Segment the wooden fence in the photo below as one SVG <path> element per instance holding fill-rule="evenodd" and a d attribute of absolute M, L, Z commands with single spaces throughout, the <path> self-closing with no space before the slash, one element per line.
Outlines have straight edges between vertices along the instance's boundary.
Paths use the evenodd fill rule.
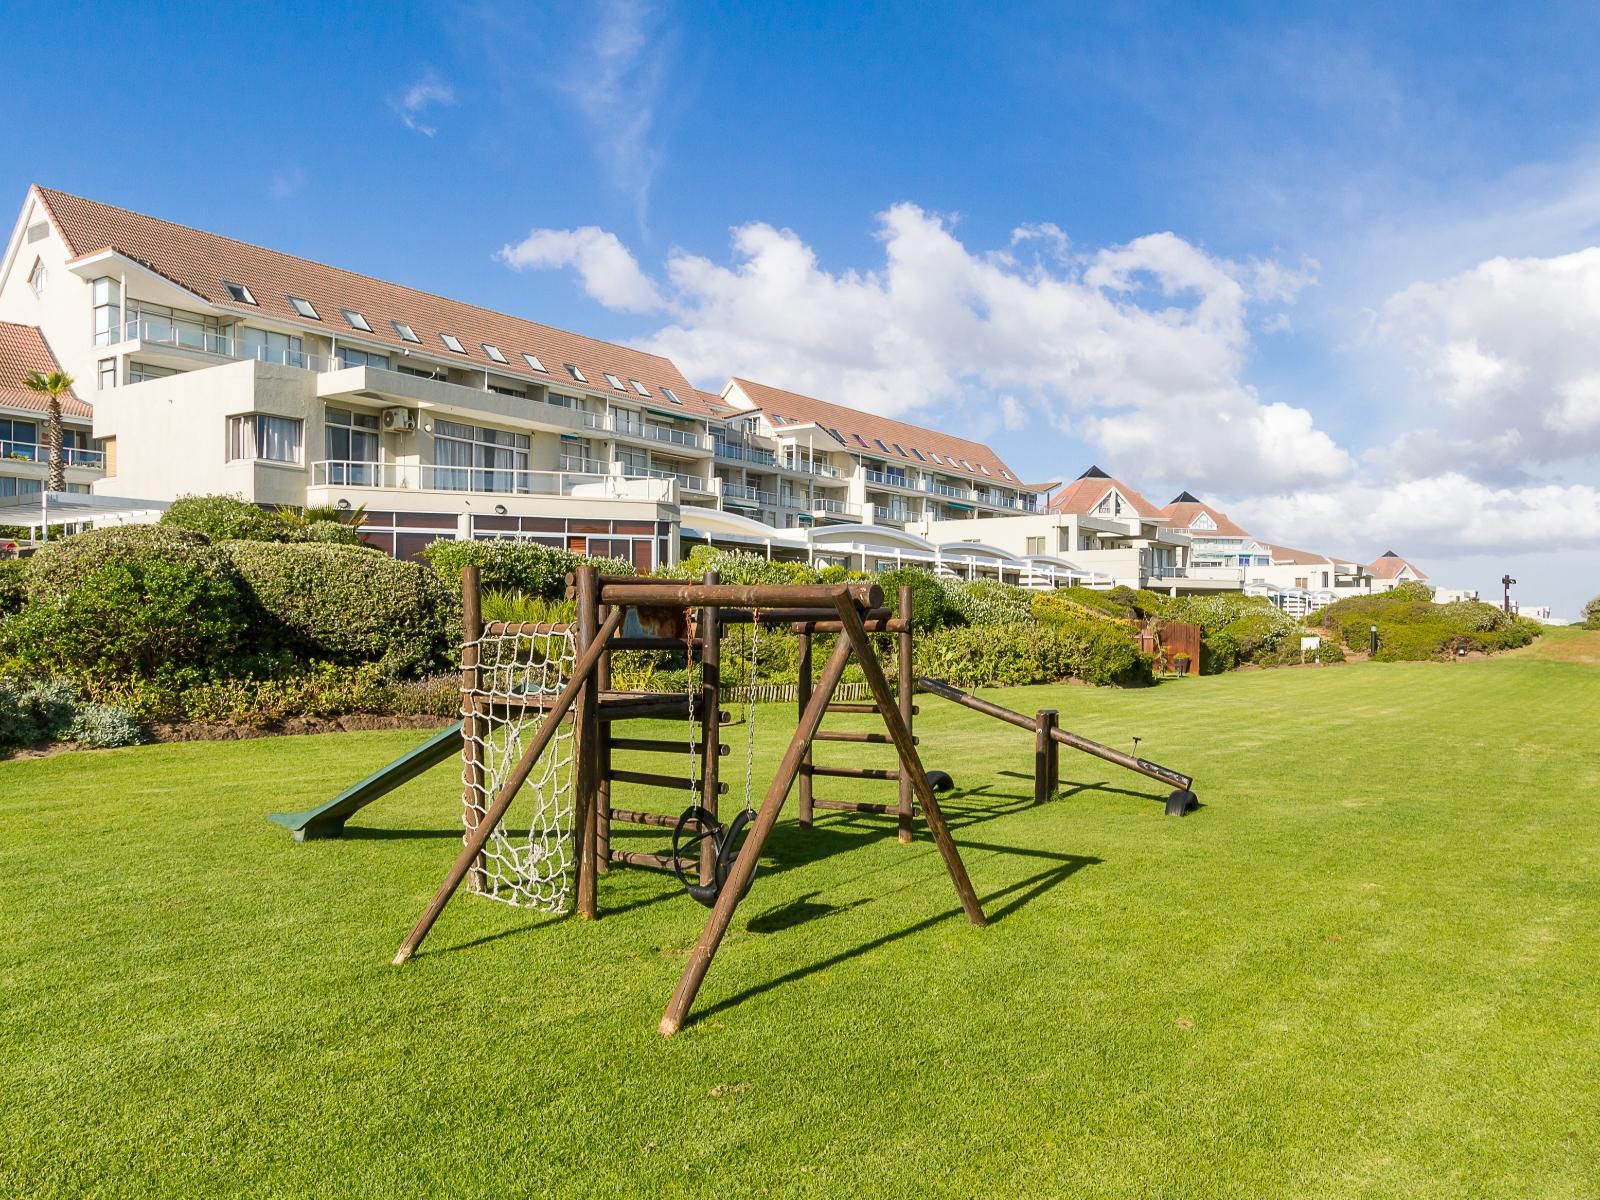
<path fill-rule="evenodd" d="M 1201 661 L 1201 627 L 1197 624 L 1151 620 L 1141 624 L 1135 621 L 1140 651 L 1154 658 L 1158 675 L 1180 673 L 1199 676 Z"/>

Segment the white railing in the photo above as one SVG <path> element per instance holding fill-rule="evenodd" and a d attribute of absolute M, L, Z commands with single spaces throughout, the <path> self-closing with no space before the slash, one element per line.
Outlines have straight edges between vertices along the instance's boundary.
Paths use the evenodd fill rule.
<path fill-rule="evenodd" d="M 0 440 L 0 460 L 22 461 L 43 464 L 49 464 L 49 449 L 47 445 L 31 442 Z M 103 451 L 64 447 L 62 451 L 64 463 L 69 466 L 97 469 L 104 469 L 104 455 Z"/>
<path fill-rule="evenodd" d="M 840 472 L 835 468 L 829 465 L 815 461 L 809 462 L 796 459 L 785 460 L 783 465 L 788 469 L 804 473 L 833 478 L 840 478 Z"/>
<path fill-rule="evenodd" d="M 771 466 L 776 465 L 776 456 L 772 451 L 744 446 L 713 437 L 713 446 L 715 454 L 719 457 Z"/>
<path fill-rule="evenodd" d="M 864 474 L 867 483 L 909 490 L 916 490 L 916 482 L 904 476 L 867 469 Z"/>
<path fill-rule="evenodd" d="M 704 440 L 700 435 L 640 421 L 632 421 L 614 416 L 609 419 L 596 415 L 599 424 L 595 426 L 622 435 L 696 449 L 704 448 Z"/>
<path fill-rule="evenodd" d="M 966 490 L 937 482 L 932 480 L 927 480 L 924 485 L 925 490 L 938 495 L 965 500 L 972 500 L 972 494 Z"/>
<path fill-rule="evenodd" d="M 771 507 L 777 505 L 777 496 L 773 493 L 758 489 L 752 486 L 724 481 L 722 485 L 722 494 L 725 498 L 740 499 Z"/>
<path fill-rule="evenodd" d="M 568 471 L 550 472 L 416 464 L 375 463 L 344 460 L 327 460 L 312 463 L 312 487 L 359 487 L 389 490 L 443 491 L 482 494 L 570 496 L 582 487 L 591 494 L 638 499 L 665 499 L 670 491 L 656 480 L 629 475 Z M 665 473 L 658 473 L 668 480 L 682 478 Z"/>
<path fill-rule="evenodd" d="M 571 455 L 560 455 L 559 465 L 561 472 L 601 475 L 611 474 L 610 465 L 607 461 L 590 459 Z"/>
<path fill-rule="evenodd" d="M 232 335 L 177 325 L 165 320 L 135 320 L 126 322 L 123 327 L 124 340 L 180 348 L 233 359 L 249 359 L 318 372 L 340 369 L 346 364 L 341 361 L 290 348 L 272 349 L 264 345 L 248 346 Z"/>
<path fill-rule="evenodd" d="M 644 473 L 650 478 L 676 481 L 684 490 L 696 492 L 706 492 L 708 488 L 705 480 L 698 477 L 663 469 L 651 468 Z"/>
<path fill-rule="evenodd" d="M 899 507 L 873 506 L 874 519 L 878 521 L 901 523 L 905 523 L 916 519 L 916 514 L 910 509 Z"/>
<path fill-rule="evenodd" d="M 842 516 L 859 516 L 859 510 L 855 507 L 839 501 L 823 498 L 817 498 L 810 502 L 810 511 Z"/>

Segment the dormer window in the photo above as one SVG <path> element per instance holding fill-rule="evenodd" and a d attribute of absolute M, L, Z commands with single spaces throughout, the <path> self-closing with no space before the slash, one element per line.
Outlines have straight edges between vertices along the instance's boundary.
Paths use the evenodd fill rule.
<path fill-rule="evenodd" d="M 650 398 L 652 394 L 639 380 L 630 378 L 629 382 L 636 393 L 641 397 Z"/>
<path fill-rule="evenodd" d="M 453 335 L 441 332 L 440 331 L 439 336 L 443 344 L 453 353 L 464 355 L 466 354 L 464 347 L 460 341 Z"/>
<path fill-rule="evenodd" d="M 571 363 L 564 363 L 565 368 L 571 377 L 576 381 L 587 383 L 588 380 L 579 367 Z"/>
<path fill-rule="evenodd" d="M 1200 512 L 1192 523 L 1192 528 L 1210 530 L 1216 529 L 1216 523 L 1210 518 L 1208 514 Z"/>
<path fill-rule="evenodd" d="M 347 309 L 341 309 L 342 315 L 351 327 L 360 331 L 371 333 L 372 329 L 366 318 L 360 312 Z"/>
<path fill-rule="evenodd" d="M 482 343 L 481 346 L 485 354 L 493 361 L 502 364 L 508 364 L 505 356 L 499 348 L 490 344 Z"/>
<path fill-rule="evenodd" d="M 257 301 L 248 287 L 240 283 L 224 280 L 223 285 L 228 295 L 234 302 L 248 304 L 253 306 L 257 305 Z"/>
<path fill-rule="evenodd" d="M 300 297 L 289 295 L 288 299 L 296 313 L 302 317 L 314 320 L 320 320 L 320 316 L 310 301 Z"/>
<path fill-rule="evenodd" d="M 403 340 L 415 344 L 421 344 L 421 339 L 409 325 L 399 321 L 392 321 L 391 323 L 396 333 Z"/>
<path fill-rule="evenodd" d="M 531 369 L 541 372 L 547 372 L 547 369 L 542 362 L 536 355 L 526 352 L 522 352 L 521 356 Z"/>
<path fill-rule="evenodd" d="M 618 376 L 609 372 L 605 372 L 604 377 L 609 384 L 616 390 L 625 393 L 627 389 Z"/>

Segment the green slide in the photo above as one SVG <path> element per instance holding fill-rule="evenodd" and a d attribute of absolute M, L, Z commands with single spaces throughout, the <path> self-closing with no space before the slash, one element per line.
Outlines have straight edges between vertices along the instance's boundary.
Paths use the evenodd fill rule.
<path fill-rule="evenodd" d="M 270 814 L 270 820 L 292 830 L 295 842 L 340 836 L 350 815 L 461 751 L 462 725 L 458 722 L 322 804 L 300 812 Z"/>

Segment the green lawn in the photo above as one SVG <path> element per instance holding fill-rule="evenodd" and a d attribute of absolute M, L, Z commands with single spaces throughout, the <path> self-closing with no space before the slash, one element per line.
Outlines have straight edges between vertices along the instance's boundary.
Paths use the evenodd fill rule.
<path fill-rule="evenodd" d="M 1553 1197 L 1600 1195 L 1600 757 L 1593 742 L 1600 670 L 1566 642 L 1568 660 L 1526 653 L 1473 662 L 1251 672 L 1127 692 L 1069 687 L 995 693 L 1014 708 L 1061 707 L 1065 725 L 1195 774 L 1202 810 L 1167 820 L 1153 783 L 1064 751 L 1065 797 L 1032 808 L 1030 737 L 925 696 L 918 730 L 927 761 L 957 777 L 947 810 L 992 925 L 969 927 L 929 839 L 901 847 L 884 819 L 829 816 L 804 833 L 787 811 L 682 1035 L 663 1041 L 655 1024 L 706 915 L 661 875 L 621 869 L 601 879 L 602 921 L 541 918 L 462 894 L 407 968 L 388 961 L 458 847 L 454 768 L 448 764 L 363 813 L 346 841 L 295 845 L 264 814 L 311 804 L 421 739 L 416 731 L 139 748 L 0 764 L 0 1121 L 0 1194 L 11 1196 L 691 1195 Z M 793 714 L 762 710 L 757 771 L 771 771 Z M 882 797 L 893 786 L 822 781 L 821 794 Z M 828 761 L 867 761 L 860 747 L 831 745 Z"/>

